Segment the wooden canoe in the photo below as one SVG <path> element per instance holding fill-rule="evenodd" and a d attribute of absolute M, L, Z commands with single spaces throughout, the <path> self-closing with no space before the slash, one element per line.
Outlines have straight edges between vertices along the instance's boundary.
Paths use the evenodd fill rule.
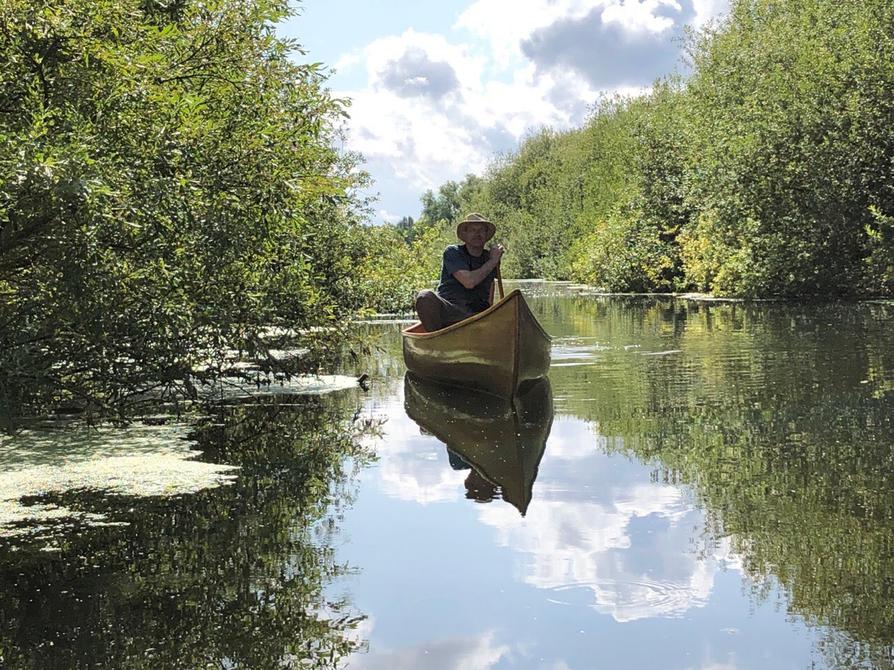
<path fill-rule="evenodd" d="M 550 362 L 550 337 L 543 329 L 527 305 L 521 292 L 517 288 L 486 310 L 460 322 L 430 333 L 424 330 L 421 323 L 417 323 L 402 331 L 404 361 L 409 371 L 420 377 L 444 383 L 477 389 L 509 399 L 526 385 L 548 373 Z"/>
<path fill-rule="evenodd" d="M 409 373 L 405 377 L 404 393 L 406 413 L 424 430 L 442 442 L 482 479 L 498 490 L 500 496 L 515 507 L 524 516 L 531 501 L 533 487 L 551 428 L 553 416 L 553 401 L 549 378 L 541 378 L 528 385 L 522 394 L 509 399 L 454 386 L 446 386 L 418 378 Z"/>

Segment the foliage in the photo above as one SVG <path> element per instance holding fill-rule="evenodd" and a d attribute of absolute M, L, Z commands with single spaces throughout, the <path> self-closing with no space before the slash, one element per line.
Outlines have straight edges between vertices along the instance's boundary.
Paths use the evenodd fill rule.
<path fill-rule="evenodd" d="M 778 3 L 763 0 L 741 0 L 732 6 L 730 18 L 721 31 L 706 34 L 693 44 L 695 74 L 687 86 L 693 153 L 698 161 L 689 175 L 690 197 L 701 213 L 684 239 L 687 272 L 701 285 L 718 293 L 789 295 L 890 291 L 890 275 L 878 275 L 879 266 L 891 263 L 890 239 L 876 228 L 880 218 L 894 213 L 894 140 L 889 130 L 894 122 L 894 64 L 888 55 L 894 40 L 894 9 L 889 2 L 841 3 L 819 0 Z"/>
<path fill-rule="evenodd" d="M 362 291 L 368 307 L 378 312 L 394 312 L 411 310 L 415 294 L 423 288 L 433 288 L 439 277 L 443 250 L 447 245 L 457 243 L 454 226 L 463 214 L 472 210 L 470 199 L 481 180 L 470 174 L 462 183 L 449 181 L 440 187 L 437 194 L 427 190 L 421 198 L 422 212 L 418 221 L 406 216 L 396 224 L 364 228 L 364 242 L 367 247 L 368 261 L 360 270 Z"/>
<path fill-rule="evenodd" d="M 563 149 L 566 145 L 566 135 L 544 129 L 532 135 L 522 144 L 517 153 L 498 158 L 489 170 L 482 184 L 471 194 L 468 209 L 481 212 L 497 224 L 496 241 L 503 243 L 508 250 L 503 262 L 503 275 L 518 277 L 542 276 L 557 278 L 557 268 L 573 216 L 571 211 L 580 205 L 580 183 L 573 189 L 563 189 L 553 182 L 554 176 L 562 173 Z"/>
<path fill-rule="evenodd" d="M 405 277 L 415 275 L 415 269 L 410 262 L 407 243 L 402 229 L 394 226 L 384 225 L 370 227 L 363 233 L 370 252 L 371 261 L 360 269 L 360 283 L 371 297 L 367 302 L 367 307 L 377 312 L 390 312 L 398 310 L 410 301 L 408 294 L 411 289 L 406 286 Z"/>
<path fill-rule="evenodd" d="M 679 289 L 684 285 L 682 265 L 677 238 L 690 215 L 683 187 L 683 150 L 685 145 L 678 119 L 683 97 L 676 82 L 655 85 L 652 96 L 602 108 L 601 117 L 591 122 L 592 132 L 614 137 L 614 152 L 610 157 L 615 186 L 610 190 L 602 187 L 593 218 L 594 224 L 573 242 L 570 251 L 570 271 L 575 278 L 611 290 L 644 291 L 663 291 Z M 604 175 L 591 174 L 587 179 L 603 184 L 607 181 Z"/>
<path fill-rule="evenodd" d="M 615 290 L 665 290 L 676 287 L 682 271 L 676 238 L 688 211 L 683 202 L 680 154 L 683 149 L 674 113 L 679 105 L 678 83 L 659 86 L 651 97 L 639 99 L 607 98 L 599 101 L 584 129 L 559 134 L 546 128 L 525 139 L 517 153 L 502 157 L 491 167 L 470 207 L 487 213 L 499 224 L 498 235 L 511 251 L 504 260 L 507 275 L 522 277 L 575 278 Z"/>
<path fill-rule="evenodd" d="M 352 270 L 365 257 L 362 239 L 351 232 L 359 215 L 351 190 L 358 182 L 352 159 L 331 149 L 334 130 L 346 107 L 324 90 L 325 72 L 320 64 L 295 64 L 296 44 L 277 38 L 272 27 L 290 12 L 285 0 L 218 0 L 163 3 L 152 0 L 8 0 L 0 9 L 0 246 L 0 404 L 5 412 L 41 411 L 59 404 L 122 412 L 140 389 L 150 386 L 190 388 L 197 366 L 207 369 L 220 361 L 227 347 L 257 344 L 262 326 L 277 325 L 299 329 L 335 325 L 362 300 Z"/>
<path fill-rule="evenodd" d="M 447 181 L 438 188 L 438 194 L 433 193 L 430 189 L 426 191 L 421 198 L 422 209 L 421 218 L 431 226 L 442 221 L 455 222 L 460 213 L 459 194 L 460 184 L 454 181 Z"/>
<path fill-rule="evenodd" d="M 520 277 L 571 278 L 612 290 L 654 291 L 705 290 L 724 295 L 781 296 L 890 294 L 894 289 L 894 137 L 894 59 L 894 5 L 884 0 L 863 2 L 735 0 L 725 21 L 693 35 L 688 45 L 692 75 L 686 80 L 659 81 L 644 97 L 599 100 L 584 128 L 561 133 L 546 128 L 528 136 L 514 153 L 497 159 L 476 189 L 469 205 L 494 219 L 509 250 L 505 262 L 507 273 Z"/>

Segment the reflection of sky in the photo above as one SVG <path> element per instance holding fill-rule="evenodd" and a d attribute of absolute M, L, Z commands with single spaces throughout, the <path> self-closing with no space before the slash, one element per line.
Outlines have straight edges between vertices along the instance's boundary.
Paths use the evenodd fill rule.
<path fill-rule="evenodd" d="M 381 440 L 375 442 L 374 447 L 381 458 L 378 464 L 378 475 L 382 489 L 389 495 L 401 500 L 410 501 L 423 505 L 454 500 L 459 497 L 466 473 L 454 471 L 445 465 L 447 461 L 446 449 L 442 443 L 432 436 L 423 434 L 417 424 L 404 415 L 402 421 L 392 415 L 383 427 Z"/>
<path fill-rule="evenodd" d="M 751 668 L 800 667 L 811 654 L 811 632 L 787 620 L 772 598 L 763 604 L 750 601 L 736 557 L 730 554 L 729 541 L 709 539 L 702 514 L 685 489 L 653 480 L 653 467 L 604 453 L 605 441 L 590 424 L 568 416 L 555 416 L 526 517 L 500 499 L 484 505 L 464 499 L 463 473 L 450 469 L 444 444 L 424 432 L 404 413 L 402 397 L 378 401 L 369 411 L 388 416 L 383 439 L 377 445 L 380 461 L 364 474 L 356 506 L 345 518 L 345 540 L 339 555 L 359 569 L 359 574 L 339 584 L 357 608 L 376 622 L 368 631 L 369 651 L 350 659 L 350 668 Z M 602 662 L 592 660 L 597 647 Z"/>
<path fill-rule="evenodd" d="M 495 643 L 493 632 L 487 632 L 475 637 L 445 639 L 426 644 L 398 649 L 378 649 L 364 656 L 355 657 L 350 664 L 350 668 L 357 670 L 417 670 L 423 668 L 427 670 L 484 670 L 495 667 L 500 660 L 510 652 L 508 646 Z"/>
<path fill-rule="evenodd" d="M 691 536 L 704 534 L 702 515 L 686 499 L 681 489 L 644 480 L 643 467 L 601 454 L 593 445 L 602 442 L 592 432 L 580 434 L 585 425 L 568 417 L 555 420 L 549 444 L 550 469 L 544 468 L 538 479 L 538 497 L 523 520 L 504 507 L 483 508 L 480 519 L 496 529 L 498 542 L 525 555 L 525 582 L 553 592 L 552 599 L 558 603 L 590 590 L 594 608 L 622 621 L 661 616 L 680 616 L 690 608 L 703 606 L 709 598 L 718 566 L 731 563 L 726 549 L 709 555 L 698 555 L 688 546 Z"/>
<path fill-rule="evenodd" d="M 553 603 L 576 597 L 577 592 L 590 590 L 594 608 L 622 621 L 659 616 L 679 616 L 691 607 L 704 605 L 711 592 L 714 574 L 726 555 L 698 557 L 687 545 L 693 529 L 702 530 L 701 514 L 692 508 L 679 488 L 643 481 L 641 466 L 622 468 L 594 448 L 599 438 L 583 423 L 567 418 L 554 421 L 549 444 L 549 458 L 555 465 L 537 479 L 538 494 L 524 519 L 509 505 L 486 505 L 479 508 L 479 521 L 495 529 L 496 542 L 524 556 L 524 582 L 550 592 Z M 382 457 L 379 476 L 382 488 L 389 496 L 422 504 L 460 499 L 464 474 L 445 467 L 445 448 L 439 440 L 422 434 L 415 422 L 399 415 L 390 417 L 379 452 Z"/>

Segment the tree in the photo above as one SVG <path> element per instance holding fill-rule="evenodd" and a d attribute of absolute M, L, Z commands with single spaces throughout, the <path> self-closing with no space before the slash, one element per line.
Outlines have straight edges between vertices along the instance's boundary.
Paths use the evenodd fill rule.
<path fill-rule="evenodd" d="M 732 6 L 729 20 L 719 31 L 705 33 L 692 47 L 695 73 L 688 85 L 692 164 L 688 177 L 689 198 L 699 213 L 682 238 L 686 272 L 699 284 L 718 293 L 760 295 L 846 294 L 891 291 L 894 280 L 894 233 L 890 226 L 894 208 L 894 172 L 891 168 L 894 143 L 890 129 L 894 123 L 894 69 L 890 55 L 894 40 L 894 6 L 883 0 L 849 3 L 814 0 L 780 3 L 763 0 L 741 0 Z"/>
<path fill-rule="evenodd" d="M 439 187 L 437 195 L 428 189 L 421 198 L 422 206 L 422 212 L 420 218 L 430 225 L 442 221 L 453 222 L 459 214 L 458 192 L 460 187 L 456 181 L 447 181 Z"/>
<path fill-rule="evenodd" d="M 346 104 L 329 96 L 322 64 L 296 64 L 297 44 L 276 37 L 273 25 L 290 13 L 286 0 L 181 0 L 172 4 L 147 0 L 7 0 L 0 9 L 0 237 L 0 408 L 11 414 L 64 405 L 121 412 L 146 386 L 184 390 L 222 361 L 228 348 L 257 344 L 262 327 L 280 325 L 298 329 L 337 324 L 360 300 L 352 274 L 364 254 L 361 236 L 353 234 L 360 206 L 349 194 L 360 179 L 350 156 L 338 154 L 331 146 Z"/>

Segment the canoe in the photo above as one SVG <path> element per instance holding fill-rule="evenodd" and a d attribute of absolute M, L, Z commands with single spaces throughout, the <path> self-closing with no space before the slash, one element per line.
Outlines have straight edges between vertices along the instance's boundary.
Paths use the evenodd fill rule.
<path fill-rule="evenodd" d="M 418 377 L 480 390 L 509 399 L 526 385 L 548 373 L 550 362 L 550 338 L 531 311 L 520 291 L 516 289 L 486 310 L 460 322 L 430 333 L 425 331 L 419 322 L 402 331 L 403 353 L 407 369 Z"/>
<path fill-rule="evenodd" d="M 455 469 L 458 463 L 471 470 L 466 480 L 467 496 L 482 500 L 480 494 L 489 487 L 492 494 L 513 505 L 524 516 L 531 501 L 533 487 L 551 428 L 553 416 L 553 401 L 549 378 L 541 378 L 528 385 L 523 393 L 508 399 L 481 392 L 424 380 L 407 373 L 404 386 L 405 408 L 409 417 L 425 432 L 432 435 L 445 444 L 450 453 L 450 461 Z"/>

